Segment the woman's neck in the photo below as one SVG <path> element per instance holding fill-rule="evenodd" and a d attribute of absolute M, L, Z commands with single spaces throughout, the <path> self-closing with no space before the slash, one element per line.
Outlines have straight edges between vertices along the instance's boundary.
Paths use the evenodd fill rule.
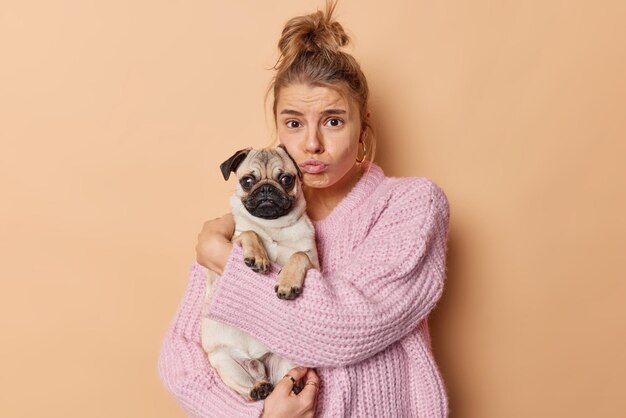
<path fill-rule="evenodd" d="M 307 204 L 307 214 L 312 220 L 317 221 L 326 218 L 332 211 L 348 194 L 353 188 L 362 176 L 363 171 L 360 165 L 355 164 L 345 176 L 336 183 L 329 187 L 323 188 L 316 188 L 304 187 L 303 190 Z"/>

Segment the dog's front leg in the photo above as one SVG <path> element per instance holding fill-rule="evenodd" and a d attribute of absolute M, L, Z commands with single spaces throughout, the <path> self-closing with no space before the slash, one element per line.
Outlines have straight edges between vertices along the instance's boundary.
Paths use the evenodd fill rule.
<path fill-rule="evenodd" d="M 245 264 L 254 271 L 264 273 L 268 271 L 270 266 L 270 261 L 266 250 L 259 236 L 253 231 L 244 231 L 232 240 L 233 242 L 241 244 L 243 252 Z"/>
<path fill-rule="evenodd" d="M 291 255 L 288 261 L 279 274 L 276 283 L 275 290 L 278 297 L 282 299 L 294 299 L 300 295 L 302 288 L 305 276 L 309 268 L 313 267 L 308 255 L 305 252 L 299 251 Z"/>

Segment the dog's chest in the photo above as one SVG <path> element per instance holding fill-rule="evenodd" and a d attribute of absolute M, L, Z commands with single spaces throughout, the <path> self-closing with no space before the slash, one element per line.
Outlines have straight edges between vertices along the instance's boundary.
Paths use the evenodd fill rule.
<path fill-rule="evenodd" d="M 304 219 L 286 227 L 274 228 L 261 228 L 246 221 L 237 219 L 236 228 L 235 236 L 246 230 L 254 230 L 262 241 L 269 258 L 273 262 L 282 266 L 286 264 L 290 256 L 294 253 L 300 251 L 304 252 L 308 254 L 315 252 L 314 229 L 312 225 Z M 312 261 L 317 262 L 316 252 Z"/>

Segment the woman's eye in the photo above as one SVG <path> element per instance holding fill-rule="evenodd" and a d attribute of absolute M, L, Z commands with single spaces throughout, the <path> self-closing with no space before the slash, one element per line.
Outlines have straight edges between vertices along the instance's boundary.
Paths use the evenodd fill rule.
<path fill-rule="evenodd" d="M 248 190 L 254 185 L 255 181 L 253 177 L 249 176 L 244 176 L 240 181 L 241 186 L 246 190 Z"/>
<path fill-rule="evenodd" d="M 343 125 L 343 121 L 340 119 L 334 118 L 330 118 L 332 119 L 328 119 L 326 123 L 329 126 L 334 127 L 338 127 Z"/>
<path fill-rule="evenodd" d="M 280 177 L 280 182 L 283 186 L 287 187 L 291 187 L 292 186 L 294 181 L 294 177 L 290 175 L 284 175 Z"/>
<path fill-rule="evenodd" d="M 296 128 L 300 127 L 300 123 L 297 121 L 293 120 L 289 120 L 288 122 L 287 120 L 287 126 L 290 128 Z"/>

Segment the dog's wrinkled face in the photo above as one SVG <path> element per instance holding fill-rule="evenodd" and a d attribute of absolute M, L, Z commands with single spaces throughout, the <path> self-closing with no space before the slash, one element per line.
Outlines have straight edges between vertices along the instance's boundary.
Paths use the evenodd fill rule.
<path fill-rule="evenodd" d="M 250 149 L 240 150 L 223 163 L 220 167 L 225 179 L 229 177 L 231 172 L 235 172 L 239 182 L 236 192 L 247 211 L 253 216 L 264 219 L 276 219 L 288 214 L 301 194 L 300 180 L 301 175 L 297 166 L 282 147 L 258 150 Z"/>

